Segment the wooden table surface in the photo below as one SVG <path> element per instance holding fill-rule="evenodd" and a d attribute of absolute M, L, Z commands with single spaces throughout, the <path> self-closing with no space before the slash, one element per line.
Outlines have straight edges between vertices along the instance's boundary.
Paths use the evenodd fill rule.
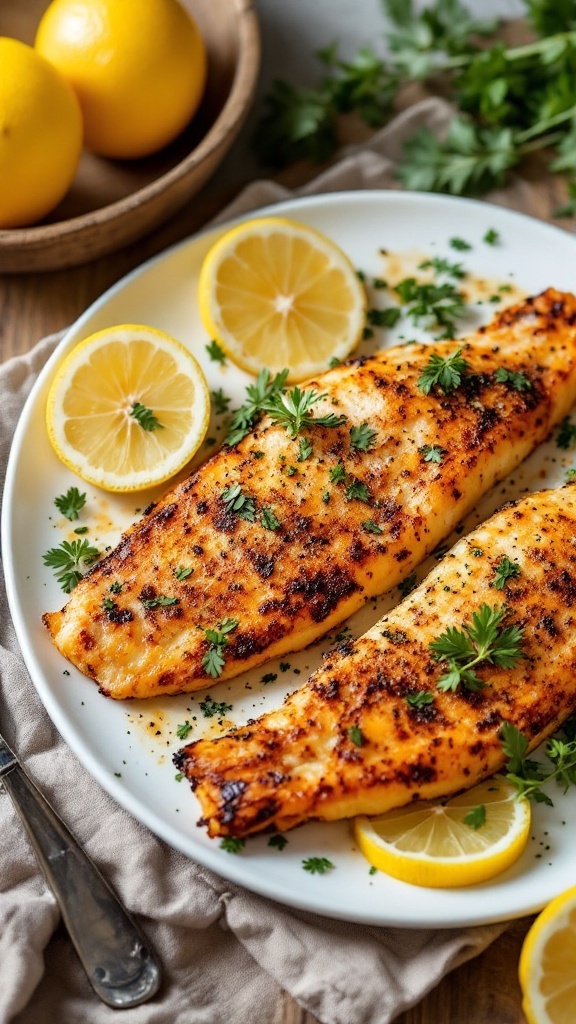
<path fill-rule="evenodd" d="M 0 357 L 1 361 L 29 350 L 40 338 L 69 324 L 108 287 L 146 259 L 201 227 L 236 194 L 243 182 L 230 183 L 229 173 L 224 185 L 218 175 L 190 205 L 188 210 L 144 240 L 114 255 L 87 265 L 58 272 L 0 276 Z M 397 1024 L 525 1024 L 517 975 L 517 965 L 522 942 L 532 919 L 525 919 L 515 923 L 481 955 L 454 971 L 414 1008 L 397 1018 Z M 541 165 L 535 163 L 525 175 L 519 197 L 511 204 L 539 218 L 551 220 L 553 210 L 563 198 L 560 185 L 546 174 Z M 285 993 L 271 1024 L 316 1024 L 316 1020 Z M 314 167 L 299 166 L 281 175 L 282 182 L 290 186 L 296 186 L 311 178 L 319 169 Z"/>

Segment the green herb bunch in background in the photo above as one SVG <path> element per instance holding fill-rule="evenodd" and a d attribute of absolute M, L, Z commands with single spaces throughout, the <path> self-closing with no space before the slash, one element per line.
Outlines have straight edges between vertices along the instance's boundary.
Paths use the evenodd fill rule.
<path fill-rule="evenodd" d="M 511 48 L 499 35 L 502 25 L 495 19 L 479 18 L 468 11 L 459 0 L 436 0 L 417 13 L 413 0 L 383 0 L 382 55 L 365 46 L 349 61 L 340 60 L 336 42 L 317 53 L 324 75 L 316 89 L 298 89 L 285 81 L 276 81 L 265 100 L 264 113 L 254 140 L 261 159 L 276 169 L 302 158 L 320 162 L 329 158 L 338 147 L 338 118 L 353 111 L 373 129 L 382 126 L 392 114 L 400 86 L 410 82 L 425 82 L 427 89 L 446 96 L 458 110 L 445 137 L 439 140 L 428 128 L 419 128 L 407 142 L 397 177 L 408 189 L 479 195 L 505 182 L 508 172 L 537 149 L 550 153 L 550 170 L 567 174 L 569 201 L 558 215 L 576 215 L 576 0 L 526 0 L 526 20 L 533 40 Z"/>

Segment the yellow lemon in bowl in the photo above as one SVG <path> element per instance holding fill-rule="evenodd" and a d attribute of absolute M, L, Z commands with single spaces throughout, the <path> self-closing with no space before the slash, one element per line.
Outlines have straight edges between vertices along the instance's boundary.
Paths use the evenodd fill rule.
<path fill-rule="evenodd" d="M 0 229 L 28 226 L 43 218 L 62 200 L 74 177 L 82 148 L 82 122 L 79 104 L 71 87 L 51 65 L 31 47 L 16 39 L 1 36 L 0 41 Z"/>
<path fill-rule="evenodd" d="M 207 64 L 205 47 L 197 25 L 183 6 L 174 0 L 53 0 L 40 20 L 35 41 L 36 50 L 54 64 L 75 90 L 82 108 L 85 130 L 85 145 L 94 152 L 111 158 L 130 159 L 146 156 L 164 147 L 182 131 L 194 115 L 204 91 Z"/>

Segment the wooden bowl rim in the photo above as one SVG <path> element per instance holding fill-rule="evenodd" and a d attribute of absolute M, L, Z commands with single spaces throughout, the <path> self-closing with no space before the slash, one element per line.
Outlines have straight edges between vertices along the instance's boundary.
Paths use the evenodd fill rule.
<path fill-rule="evenodd" d="M 168 171 L 145 186 L 107 205 L 69 219 L 35 227 L 19 228 L 0 230 L 0 250 L 25 249 L 27 244 L 35 245 L 58 241 L 76 234 L 89 227 L 95 228 L 114 220 L 151 201 L 158 195 L 186 176 L 201 162 L 220 147 L 229 135 L 235 132 L 254 92 L 260 68 L 260 33 L 258 20 L 253 0 L 233 0 L 238 16 L 238 59 L 231 88 L 225 103 L 216 120 L 195 148 L 182 160 Z"/>

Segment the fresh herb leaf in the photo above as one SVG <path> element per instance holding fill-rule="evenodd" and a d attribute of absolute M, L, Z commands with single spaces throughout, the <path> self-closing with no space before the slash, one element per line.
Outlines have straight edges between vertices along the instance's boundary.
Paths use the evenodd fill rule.
<path fill-rule="evenodd" d="M 222 415 L 227 412 L 231 400 L 229 396 L 225 395 L 221 387 L 220 389 L 211 391 L 211 395 L 214 407 L 214 411 L 216 415 Z"/>
<path fill-rule="evenodd" d="M 71 486 L 65 494 L 58 496 L 54 499 L 54 504 L 62 514 L 71 521 L 79 519 L 79 513 L 86 503 L 86 494 L 79 491 L 77 487 Z"/>
<path fill-rule="evenodd" d="M 102 601 L 102 608 L 107 611 L 111 611 L 117 608 L 117 604 L 112 598 L 106 597 Z"/>
<path fill-rule="evenodd" d="M 186 739 L 189 734 L 192 730 L 193 726 L 187 719 L 185 722 L 178 725 L 176 732 L 178 738 L 183 740 Z"/>
<path fill-rule="evenodd" d="M 264 413 L 265 403 L 284 388 L 289 371 L 285 369 L 273 376 L 268 369 L 264 368 L 259 374 L 256 382 L 247 386 L 246 391 L 246 400 L 241 407 L 234 412 L 232 416 L 228 433 L 225 439 L 225 445 L 234 446 L 253 429 Z"/>
<path fill-rule="evenodd" d="M 49 549 L 43 556 L 44 565 L 53 568 L 58 582 L 65 593 L 70 593 L 82 578 L 83 572 L 99 558 L 101 553 L 85 539 L 84 540 L 64 541 L 57 547 Z"/>
<path fill-rule="evenodd" d="M 275 514 L 271 506 L 263 506 L 261 516 L 261 524 L 264 528 L 275 532 L 280 526 L 280 521 Z"/>
<path fill-rule="evenodd" d="M 424 445 L 418 449 L 419 453 L 422 457 L 424 462 L 427 462 L 441 464 L 448 450 L 438 445 Z"/>
<path fill-rule="evenodd" d="M 521 160 L 523 154 L 510 127 L 483 127 L 462 116 L 458 116 L 453 119 L 446 137 L 442 141 L 426 127 L 419 128 L 406 142 L 404 148 L 406 156 L 398 169 L 397 175 L 406 188 L 427 191 L 451 193 L 455 195 L 480 194 L 503 184 L 507 172 Z"/>
<path fill-rule="evenodd" d="M 462 356 L 462 347 L 444 358 L 432 353 L 418 381 L 418 386 L 424 394 L 429 394 L 436 385 L 446 394 L 457 389 L 461 384 L 463 376 L 468 369 L 468 364 Z"/>
<path fill-rule="evenodd" d="M 256 515 L 255 502 L 253 498 L 243 493 L 239 483 L 234 484 L 225 488 L 221 495 L 221 499 L 226 507 L 226 512 L 233 513 L 239 518 L 254 523 Z"/>
<path fill-rule="evenodd" d="M 345 492 L 345 497 L 347 501 L 354 500 L 358 500 L 368 504 L 370 504 L 372 499 L 368 488 L 366 484 L 352 477 L 350 482 L 347 486 Z"/>
<path fill-rule="evenodd" d="M 179 581 L 183 581 L 187 579 L 194 571 L 192 567 L 180 567 L 173 570 L 175 578 Z"/>
<path fill-rule="evenodd" d="M 493 246 L 499 243 L 500 237 L 499 232 L 492 228 L 489 228 L 483 237 L 483 241 L 487 244 Z"/>
<path fill-rule="evenodd" d="M 521 569 L 519 564 L 511 560 L 508 556 L 504 555 L 498 564 L 492 584 L 496 589 L 501 590 L 505 589 L 506 584 L 509 579 L 517 578 L 521 573 Z"/>
<path fill-rule="evenodd" d="M 384 533 L 381 527 L 371 519 L 370 519 L 363 522 L 362 525 L 363 529 L 367 532 L 378 535 Z"/>
<path fill-rule="evenodd" d="M 130 411 L 130 416 L 134 418 L 145 431 L 150 432 L 159 429 L 164 429 L 163 425 L 155 415 L 153 411 L 139 402 L 134 402 Z"/>
<path fill-rule="evenodd" d="M 463 296 L 450 281 L 442 284 L 428 283 L 420 283 L 413 277 L 409 277 L 398 283 L 395 287 L 403 302 L 407 304 L 407 315 L 417 323 L 423 320 L 428 324 L 445 328 L 442 337 L 453 337 L 457 320 L 464 316 L 466 309 Z"/>
<path fill-rule="evenodd" d="M 306 461 L 313 453 L 313 445 L 309 438 L 305 437 L 301 437 L 299 440 L 299 447 L 297 459 L 298 462 Z"/>
<path fill-rule="evenodd" d="M 566 792 L 569 787 L 576 784 L 576 742 L 573 738 L 565 741 L 555 737 L 549 740 L 546 747 L 546 755 L 552 766 L 551 769 L 527 757 L 529 741 L 513 724 L 504 722 L 500 732 L 502 749 L 507 758 L 507 771 L 506 778 L 516 786 L 519 795 L 552 806 L 553 803 L 549 795 L 541 788 L 553 780 Z"/>
<path fill-rule="evenodd" d="M 419 264 L 419 269 L 432 269 L 438 274 L 444 274 L 452 277 L 456 279 L 462 279 L 466 277 L 466 272 L 463 268 L 461 263 L 454 263 L 442 257 L 435 257 L 426 260 Z"/>
<path fill-rule="evenodd" d="M 478 805 L 470 810 L 464 819 L 464 823 L 476 830 L 482 827 L 486 821 L 486 809 L 485 805 Z"/>
<path fill-rule="evenodd" d="M 350 444 L 352 448 L 365 452 L 374 447 L 376 443 L 377 431 L 369 426 L 366 422 L 361 424 L 353 426 L 350 430 Z"/>
<path fill-rule="evenodd" d="M 205 348 L 211 361 L 223 364 L 226 362 L 226 354 L 216 340 L 212 339 L 209 344 L 205 345 Z"/>
<path fill-rule="evenodd" d="M 401 316 L 401 310 L 397 307 L 389 307 L 385 309 L 372 308 L 367 310 L 366 316 L 369 324 L 374 327 L 386 327 L 391 328 L 395 326 Z"/>
<path fill-rule="evenodd" d="M 119 581 L 114 581 L 109 588 L 110 592 L 115 593 L 113 594 L 118 594 L 122 592 L 122 583 Z"/>
<path fill-rule="evenodd" d="M 434 695 L 428 691 L 418 691 L 420 692 L 406 696 L 405 700 L 411 707 L 416 708 L 432 704 L 434 701 Z"/>
<path fill-rule="evenodd" d="M 147 599 L 142 599 L 142 603 L 146 609 L 153 609 L 157 607 L 167 607 L 178 604 L 180 600 L 178 597 L 170 597 L 162 595 L 158 595 Z"/>
<path fill-rule="evenodd" d="M 336 466 L 332 467 L 329 471 L 329 478 L 332 483 L 337 484 L 343 483 L 347 477 L 347 473 L 345 467 L 340 461 Z"/>
<path fill-rule="evenodd" d="M 207 696 L 199 705 L 204 717 L 209 718 L 216 717 L 221 718 L 225 716 L 228 711 L 232 710 L 232 705 L 228 704 L 225 702 L 216 702 L 211 696 Z"/>
<path fill-rule="evenodd" d="M 222 839 L 220 843 L 220 848 L 231 854 L 237 854 L 243 850 L 245 846 L 245 839 L 237 837 L 227 836 Z"/>
<path fill-rule="evenodd" d="M 214 678 L 216 678 L 220 676 L 224 667 L 225 661 L 223 652 L 228 643 L 228 634 L 236 629 L 239 624 L 238 620 L 231 618 L 226 618 L 220 622 L 216 628 L 209 628 L 200 627 L 204 632 L 210 645 L 202 660 L 202 664 L 208 674 Z"/>
<path fill-rule="evenodd" d="M 503 668 L 513 668 L 524 655 L 521 647 L 523 628 L 516 626 L 501 627 L 501 623 L 506 613 L 506 606 L 490 606 L 484 603 L 479 610 L 472 613 L 471 622 L 463 624 L 462 630 L 451 626 L 428 646 L 436 661 L 447 661 L 448 669 L 438 680 L 437 687 L 444 692 L 449 690 L 456 691 L 460 684 L 472 691 L 481 689 L 486 685 L 474 669 L 485 662 Z"/>
<path fill-rule="evenodd" d="M 263 405 L 264 410 L 273 420 L 285 428 L 290 438 L 294 439 L 302 429 L 318 426 L 333 428 L 343 425 L 346 421 L 346 417 L 342 415 L 338 416 L 332 413 L 322 416 L 315 416 L 312 407 L 327 396 L 311 390 L 305 391 L 296 386 L 290 392 L 276 391 L 267 398 Z"/>
<path fill-rule="evenodd" d="M 520 372 L 510 371 L 503 367 L 499 367 L 494 374 L 495 380 L 500 383 L 506 383 L 513 389 L 520 391 L 528 390 L 532 388 L 532 382 L 524 373 Z"/>
<path fill-rule="evenodd" d="M 302 860 L 303 869 L 311 874 L 324 874 L 334 868 L 334 864 L 328 859 L 324 857 L 317 857 L 313 856 Z"/>
<path fill-rule="evenodd" d="M 269 838 L 267 845 L 282 851 L 289 842 L 287 838 L 281 834 L 277 833 Z"/>
<path fill-rule="evenodd" d="M 354 725 L 347 729 L 347 734 L 351 742 L 358 747 L 362 747 L 364 743 L 364 738 L 361 730 L 359 726 Z"/>
<path fill-rule="evenodd" d="M 450 246 L 454 249 L 458 251 L 468 251 L 472 249 L 472 245 L 465 240 L 458 237 L 452 237 L 449 241 Z"/>

